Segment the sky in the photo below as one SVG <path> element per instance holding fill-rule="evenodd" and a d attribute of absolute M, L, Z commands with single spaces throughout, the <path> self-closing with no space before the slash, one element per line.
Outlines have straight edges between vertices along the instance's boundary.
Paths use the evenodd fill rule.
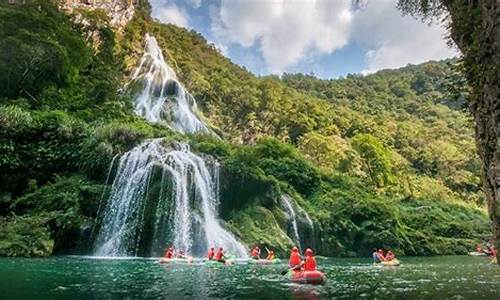
<path fill-rule="evenodd" d="M 403 67 L 408 64 L 416 64 L 430 60 L 437 60 L 457 56 L 458 50 L 447 45 L 447 33 L 441 24 L 427 24 L 408 16 L 404 16 L 396 8 L 396 0 L 364 0 L 361 6 L 354 7 L 351 0 L 150 0 L 153 10 L 153 17 L 164 23 L 170 23 L 199 32 L 223 54 L 234 62 L 245 67 L 256 75 L 291 73 L 313 73 L 320 78 L 336 78 L 352 73 L 371 73 L 382 69 Z"/>

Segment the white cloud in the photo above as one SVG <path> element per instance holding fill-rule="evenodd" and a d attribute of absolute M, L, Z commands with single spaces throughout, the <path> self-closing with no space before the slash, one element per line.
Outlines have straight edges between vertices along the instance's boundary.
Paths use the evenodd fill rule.
<path fill-rule="evenodd" d="M 331 53 L 347 44 L 352 17 L 350 9 L 350 1 L 342 0 L 312 0 L 294 1 L 276 0 L 272 1 L 260 0 L 249 1 L 237 0 L 222 0 L 219 7 L 211 11 L 212 23 L 212 32 L 219 40 L 227 44 L 236 43 L 246 47 L 258 45 L 268 68 L 272 72 L 281 72 L 289 66 L 294 64 L 311 52 L 320 54 Z"/>
<path fill-rule="evenodd" d="M 188 15 L 184 9 L 178 6 L 174 3 L 170 3 L 164 0 L 151 0 L 150 2 L 153 8 L 152 13 L 152 17 L 153 17 L 159 20 L 163 23 L 170 23 L 182 27 L 188 27 Z"/>
<path fill-rule="evenodd" d="M 418 20 L 408 16 L 402 16 L 395 6 L 394 1 L 390 0 L 369 1 L 365 9 L 360 11 L 355 12 L 354 17 L 352 35 L 351 39 L 369 49 L 364 56 L 368 67 L 362 73 L 371 73 L 384 68 L 395 68 L 407 65 L 409 63 L 415 64 L 430 60 L 436 60 L 454 56 L 458 54 L 457 50 L 449 48 L 445 40 L 446 34 L 446 30 L 438 24 L 434 24 L 430 26 Z"/>

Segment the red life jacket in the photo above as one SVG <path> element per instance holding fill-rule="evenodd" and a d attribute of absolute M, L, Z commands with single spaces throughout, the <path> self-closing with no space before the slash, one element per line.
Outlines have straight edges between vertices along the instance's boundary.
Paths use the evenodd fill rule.
<path fill-rule="evenodd" d="M 223 252 L 223 251 L 218 250 L 215 256 L 215 259 L 218 261 L 222 260 L 224 255 Z"/>
<path fill-rule="evenodd" d="M 316 269 L 316 262 L 314 257 L 312 256 L 307 256 L 305 259 L 304 270 L 307 271 L 315 271 Z"/>
<path fill-rule="evenodd" d="M 256 248 L 254 248 L 251 253 L 251 256 L 254 258 L 259 258 L 260 253 L 259 252 Z"/>
<path fill-rule="evenodd" d="M 208 259 L 211 260 L 213 259 L 214 255 L 214 251 L 210 250 L 209 249 L 207 256 Z"/>
<path fill-rule="evenodd" d="M 292 252 L 290 256 L 289 263 L 290 266 L 295 266 L 300 265 L 302 260 L 301 259 L 300 254 L 297 252 Z"/>
<path fill-rule="evenodd" d="M 168 250 L 165 254 L 165 258 L 171 259 L 172 257 L 173 259 L 173 251 Z"/>

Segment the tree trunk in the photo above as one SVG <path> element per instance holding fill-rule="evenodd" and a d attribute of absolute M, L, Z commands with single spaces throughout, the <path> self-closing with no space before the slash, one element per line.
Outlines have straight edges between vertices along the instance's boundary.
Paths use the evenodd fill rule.
<path fill-rule="evenodd" d="M 490 217 L 492 221 L 493 240 L 496 248 L 500 249 L 500 107 L 499 100 L 500 92 L 500 0 L 485 0 L 481 1 L 470 1 L 466 4 L 450 4 L 448 8 L 452 19 L 451 36 L 464 55 L 467 77 L 473 89 L 472 97 L 469 106 L 476 123 L 476 138 L 479 154 L 483 164 L 483 177 L 484 191 L 486 195 Z M 479 17 L 467 25 L 466 17 L 473 19 L 474 12 L 479 12 Z M 474 26 L 466 35 L 461 27 Z M 497 253 L 497 262 L 500 263 L 500 253 Z"/>

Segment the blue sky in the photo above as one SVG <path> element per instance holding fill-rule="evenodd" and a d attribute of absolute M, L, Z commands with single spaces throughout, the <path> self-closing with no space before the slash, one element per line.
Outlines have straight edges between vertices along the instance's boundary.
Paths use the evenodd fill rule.
<path fill-rule="evenodd" d="M 312 73 L 323 78 L 335 78 L 352 73 L 368 73 L 387 68 L 394 68 L 426 61 L 456 56 L 458 52 L 453 48 L 449 48 L 446 42 L 446 31 L 438 24 L 425 24 L 408 16 L 402 16 L 395 6 L 396 0 L 365 0 L 363 9 L 353 8 L 351 0 L 150 0 L 153 8 L 153 17 L 165 23 L 170 23 L 198 31 L 208 40 L 216 45 L 224 55 L 258 75 L 279 74 L 286 72 Z"/>

